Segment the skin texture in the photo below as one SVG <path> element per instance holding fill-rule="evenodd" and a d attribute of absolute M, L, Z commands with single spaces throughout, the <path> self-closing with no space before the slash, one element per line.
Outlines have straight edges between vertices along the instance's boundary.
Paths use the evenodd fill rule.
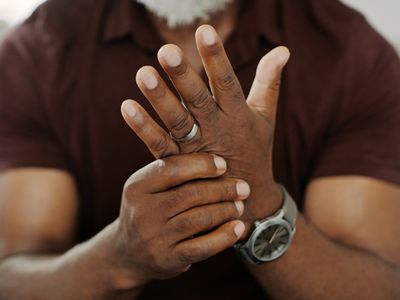
<path fill-rule="evenodd" d="M 386 260 L 394 266 L 400 266 L 400 243 L 396 237 L 400 236 L 400 227 L 396 225 L 400 209 L 399 187 L 395 185 L 365 177 L 357 176 L 349 176 L 345 177 L 323 178 L 314 181 L 308 186 L 305 212 L 315 225 L 324 234 L 344 244 L 369 251 Z M 326 198 L 326 194 L 330 195 L 328 203 L 322 200 Z"/>
<path fill-rule="evenodd" d="M 112 246 L 116 244 L 116 237 L 120 223 L 118 219 L 85 243 L 78 244 L 70 250 L 70 247 L 77 243 L 74 239 L 74 229 L 76 225 L 78 202 L 77 189 L 71 174 L 58 170 L 32 168 L 34 169 L 21 168 L 10 170 L 0 174 L 0 208 L 6 207 L 7 211 L 0 209 L 0 221 L 4 226 L 0 226 L 0 277 L 8 280 L 0 280 L 0 298 L 15 299 L 63 299 L 133 299 L 140 289 L 140 281 L 146 281 L 145 276 L 138 276 L 134 270 L 128 268 L 117 259 L 111 259 L 120 254 Z M 178 32 L 160 28 L 165 23 L 153 18 L 155 25 L 164 39 L 179 42 L 191 54 L 190 59 L 197 62 L 199 70 L 202 65 L 194 43 L 193 32 L 197 26 L 182 29 Z M 212 22 L 221 33 L 223 38 L 227 38 L 234 27 L 239 1 L 234 1 L 225 12 L 214 16 Z M 248 194 L 248 188 L 242 186 L 241 193 Z M 210 240 L 202 239 L 206 246 Z M 39 210 L 36 204 L 42 202 Z M 231 241 L 231 246 L 237 239 Z M 94 268 L 99 272 L 92 272 Z M 125 230 L 130 228 L 126 225 Z"/>
<path fill-rule="evenodd" d="M 152 67 L 143 67 L 137 74 L 137 84 L 158 113 L 173 137 L 180 138 L 189 133 L 195 121 L 199 124 L 200 130 L 196 137 L 188 143 L 179 143 L 160 128 L 136 102 L 129 100 L 123 104 L 122 109 L 126 121 L 156 156 L 160 156 L 193 151 L 205 151 L 219 154 L 227 159 L 229 169 L 225 176 L 241 177 L 246 179 L 252 188 L 252 193 L 247 203 L 243 218 L 248 228 L 256 220 L 262 219 L 272 214 L 271 208 L 276 204 L 275 189 L 271 166 L 271 156 L 276 107 L 279 94 L 280 74 L 289 56 L 286 48 L 280 47 L 273 50 L 260 61 L 255 80 L 249 96 L 245 98 L 224 51 L 221 41 L 211 26 L 201 26 L 196 33 L 196 41 L 208 77 L 212 95 L 188 64 L 178 46 L 168 45 L 161 48 L 158 56 L 160 63 L 178 91 L 185 107 L 173 95 Z M 314 180 L 309 186 L 306 201 L 306 213 L 298 216 L 297 233 L 292 245 L 284 257 L 271 263 L 248 267 L 268 294 L 277 299 L 396 299 L 400 296 L 399 257 L 400 244 L 397 238 L 399 231 L 396 220 L 400 210 L 400 187 L 369 178 L 344 176 Z M 254 165 L 248 161 L 249 157 L 256 157 Z M 258 182 L 267 175 L 271 176 L 265 182 Z M 268 137 L 263 140 L 257 140 L 258 136 Z M 237 146 L 246 142 L 246 147 Z"/>
<path fill-rule="evenodd" d="M 77 210 L 77 193 L 74 180 L 70 175 L 63 171 L 43 169 L 21 169 L 3 173 L 0 177 L 0 230 L 1 234 L 0 245 L 0 256 L 10 255 L 14 253 L 34 249 L 38 251 L 42 248 L 47 251 L 58 251 L 72 246 L 74 241 L 74 232 Z M 57 197 L 58 202 L 54 201 L 52 197 Z"/>
<path fill-rule="evenodd" d="M 240 237 L 244 229 L 244 224 L 237 220 L 243 213 L 244 206 L 242 201 L 246 199 L 250 192 L 248 184 L 244 181 L 231 178 L 220 178 L 226 171 L 226 162 L 221 158 L 207 153 L 194 153 L 157 160 L 136 172 L 127 180 L 124 188 L 119 218 L 92 239 L 71 249 L 62 256 L 52 255 L 43 255 L 57 240 L 58 250 L 62 249 L 65 236 L 71 235 L 71 230 L 62 231 L 65 227 L 70 228 L 76 215 L 76 197 L 69 197 L 74 190 L 73 185 L 67 186 L 70 179 L 66 173 L 48 170 L 16 171 L 1 176 L 3 208 L 0 215 L 6 226 L 0 228 L 0 238 L 7 246 L 2 252 L 3 260 L 0 264 L 0 273 L 4 279 L 0 283 L 0 298 L 15 299 L 24 298 L 27 294 L 32 299 L 54 299 L 54 294 L 59 299 L 102 299 L 134 296 L 137 288 L 151 280 L 170 278 L 188 270 L 192 264 L 208 258 L 232 246 Z M 65 197 L 71 204 L 71 214 L 61 212 L 66 206 L 52 208 L 51 204 L 44 205 L 45 216 L 38 213 L 33 216 L 3 199 L 11 199 L 13 195 L 7 195 L 7 190 L 20 188 L 22 194 L 28 193 L 34 182 L 29 172 L 42 173 L 38 181 L 49 180 L 51 182 L 40 182 L 45 191 L 30 196 L 30 201 L 46 203 L 56 194 L 55 188 L 65 188 L 63 194 L 59 198 Z M 28 217 L 34 225 L 30 230 L 19 230 L 18 225 L 27 225 Z M 9 214 L 10 209 L 17 209 L 16 213 Z M 12 216 L 20 217 L 12 223 Z M 28 233 L 33 236 L 29 239 L 24 236 Z M 43 285 L 47 288 L 45 295 L 42 289 Z M 24 199 L 17 195 L 17 201 Z M 91 272 L 95 267 L 99 272 Z M 197 234 L 206 231 L 201 237 Z M 36 280 L 31 280 L 34 273 Z M 25 242 L 18 244 L 19 239 Z M 122 290 L 126 293 L 116 293 Z"/>
<path fill-rule="evenodd" d="M 141 285 L 151 278 L 167 278 L 185 270 L 196 258 L 200 260 L 235 243 L 234 224 L 238 225 L 239 211 L 229 217 L 220 216 L 223 230 L 224 238 L 211 249 L 194 252 L 197 256 L 193 257 L 192 251 L 182 252 L 179 259 L 171 253 L 171 265 L 154 264 L 144 266 L 138 257 L 132 257 L 132 249 L 139 244 L 137 235 L 127 240 L 127 233 L 140 232 L 148 228 L 133 217 L 135 209 L 145 209 L 143 199 L 149 197 L 146 183 L 154 164 L 135 174 L 126 184 L 121 209 L 121 217 L 90 240 L 66 251 L 73 242 L 77 203 L 76 188 L 71 176 L 65 172 L 46 169 L 29 169 L 11 170 L 0 175 L 0 236 L 2 260 L 0 264 L 0 299 L 116 299 L 134 299 Z M 299 215 L 296 238 L 285 256 L 273 263 L 249 268 L 268 294 L 278 299 L 399 299 L 399 250 L 397 218 L 400 210 L 399 205 L 400 192 L 398 187 L 369 178 L 342 176 L 344 177 L 318 179 L 310 183 L 307 194 L 305 215 Z M 139 127 L 137 117 L 131 117 L 127 107 L 123 106 L 123 114 L 129 124 L 147 144 L 157 158 L 172 153 L 185 153 L 197 150 L 205 146 L 224 154 L 226 150 L 220 145 L 211 143 L 184 145 L 187 149 L 170 140 L 160 128 L 152 126 L 144 111 L 134 103 L 130 102 L 142 118 Z M 216 180 L 235 180 L 246 177 L 257 183 L 256 169 L 242 174 L 240 155 L 227 155 L 228 170 L 225 174 L 215 174 L 215 167 L 209 170 L 207 183 L 212 187 Z M 271 200 L 264 208 L 265 217 L 280 204 L 280 196 L 272 197 L 269 188 L 252 190 L 243 215 L 248 229 L 252 219 L 262 213 L 250 211 L 250 207 L 254 207 L 258 197 Z M 277 94 L 279 83 L 265 78 L 280 79 L 274 71 L 280 72 L 283 60 L 273 58 L 264 62 L 272 73 L 260 73 L 258 84 L 261 90 Z M 154 247 L 151 242 L 160 234 L 156 226 L 146 232 L 144 255 L 148 255 Z M 261 114 L 270 107 L 262 95 L 251 104 Z M 222 55 L 215 64 L 226 69 L 228 63 Z M 177 232 L 169 237 L 169 242 L 179 239 L 182 232 Z M 204 119 L 196 117 L 203 129 L 207 122 L 207 113 Z M 177 127 L 174 134 L 184 136 L 187 132 Z M 233 80 L 222 80 L 223 90 L 231 91 L 225 85 Z M 228 201 L 225 193 L 222 202 L 239 201 L 234 197 Z M 196 142 L 204 142 L 204 129 Z M 193 125 L 182 122 L 182 128 L 189 129 Z M 41 200 L 40 213 L 34 209 Z M 261 130 L 272 130 L 272 123 Z M 160 182 L 168 182 L 167 178 L 156 178 Z M 209 76 L 214 76 L 213 68 L 209 68 Z M 173 199 L 185 202 L 189 197 Z M 226 111 L 231 107 L 228 96 Z M 217 202 L 216 197 L 207 201 Z M 202 56 L 208 56 L 206 48 Z M 222 122 L 221 129 L 228 125 Z M 144 216 L 142 222 L 149 221 Z M 272 180 L 270 188 L 275 187 Z M 228 126 L 237 126 L 234 122 Z M 236 166 L 231 170 L 231 163 Z M 27 226 L 28 217 L 31 223 Z"/>
<path fill-rule="evenodd" d="M 158 54 L 159 61 L 173 82 L 190 113 L 182 106 L 180 102 L 168 88 L 154 68 L 146 67 L 139 70 L 137 76 L 137 84 L 144 94 L 149 100 L 175 138 L 181 138 L 190 132 L 196 118 L 200 123 L 200 131 L 190 142 L 177 145 L 170 135 L 163 131 L 137 103 L 128 101 L 123 104 L 123 113 L 127 122 L 145 143 L 156 157 L 199 151 L 223 154 L 229 166 L 226 176 L 245 179 L 251 185 L 253 194 L 268 194 L 270 200 L 267 206 L 262 198 L 254 198 L 249 204 L 253 209 L 248 210 L 251 215 L 245 214 L 243 218 L 249 227 L 255 219 L 259 219 L 276 211 L 281 203 L 281 194 L 279 188 L 274 182 L 272 172 L 272 147 L 276 108 L 279 91 L 280 72 L 288 60 L 289 54 L 285 47 L 277 48 L 262 59 L 247 105 L 242 90 L 223 49 L 221 41 L 211 27 L 203 26 L 196 33 L 200 53 L 203 59 L 205 70 L 209 77 L 213 95 L 184 57 L 182 52 L 177 46 L 167 45 L 161 48 Z M 203 36 L 215 38 L 216 43 L 210 46 L 199 43 Z M 265 94 L 272 101 L 265 106 L 260 98 Z M 244 159 L 253 156 L 253 160 Z M 246 147 L 241 146 L 246 140 Z M 211 30 L 211 36 L 206 34 Z M 255 138 L 248 139 L 249 135 Z M 241 130 L 231 130 L 236 128 Z"/>
<path fill-rule="evenodd" d="M 243 213 L 243 204 L 235 205 L 234 201 L 240 201 L 247 197 L 249 192 L 249 187 L 245 186 L 244 195 L 238 196 L 238 184 L 247 185 L 242 181 L 231 179 L 225 179 L 205 181 L 191 181 L 197 179 L 213 178 L 226 172 L 226 164 L 222 162 L 223 169 L 217 169 L 213 157 L 208 154 L 199 154 L 172 156 L 163 160 L 158 160 L 137 172 L 126 182 L 119 221 L 119 233 L 117 237 L 117 256 L 122 258 L 118 263 L 128 270 L 135 270 L 134 277 L 134 283 L 142 285 L 153 279 L 164 279 L 174 277 L 188 270 L 192 264 L 210 257 L 231 246 L 240 236 L 243 232 L 243 223 L 234 220 Z M 211 232 L 196 238 L 191 238 L 201 232 L 217 228 Z M 237 227 L 239 232 L 235 235 Z M 179 186 L 186 181 L 185 185 Z"/>

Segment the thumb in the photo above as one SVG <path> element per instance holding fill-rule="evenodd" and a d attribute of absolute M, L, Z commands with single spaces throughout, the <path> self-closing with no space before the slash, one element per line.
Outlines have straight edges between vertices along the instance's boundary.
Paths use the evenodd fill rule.
<path fill-rule="evenodd" d="M 264 56 L 260 61 L 257 68 L 256 75 L 251 88 L 247 101 L 248 105 L 252 108 L 260 112 L 263 116 L 273 120 L 275 117 L 279 95 L 282 71 L 289 59 L 290 55 L 289 50 L 285 47 L 281 46 L 274 49 Z"/>

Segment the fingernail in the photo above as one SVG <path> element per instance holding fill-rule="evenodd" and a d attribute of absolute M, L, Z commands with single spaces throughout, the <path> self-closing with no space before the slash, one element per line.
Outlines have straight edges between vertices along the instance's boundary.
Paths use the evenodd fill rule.
<path fill-rule="evenodd" d="M 245 182 L 243 181 L 241 181 L 236 184 L 237 193 L 240 199 L 244 199 L 248 197 L 250 193 L 250 189 L 249 185 Z"/>
<path fill-rule="evenodd" d="M 287 63 L 290 57 L 290 53 L 288 49 L 283 47 L 280 47 L 280 51 L 278 55 L 280 60 L 281 60 L 281 64 L 284 65 Z"/>
<path fill-rule="evenodd" d="M 237 237 L 239 237 L 244 233 L 245 227 L 244 223 L 241 222 L 239 223 L 234 227 L 234 231 Z"/>
<path fill-rule="evenodd" d="M 239 216 L 243 216 L 242 215 L 244 211 L 244 205 L 242 201 L 235 201 L 234 203 L 239 214 Z"/>
<path fill-rule="evenodd" d="M 138 111 L 135 106 L 131 103 L 125 103 L 123 108 L 125 112 L 128 116 L 132 118 L 136 118 Z"/>
<path fill-rule="evenodd" d="M 227 167 L 226 161 L 222 158 L 218 156 L 214 155 L 213 154 L 214 158 L 214 162 L 216 167 L 219 171 L 225 171 Z"/>
<path fill-rule="evenodd" d="M 156 88 L 158 84 L 158 81 L 154 74 L 150 71 L 148 70 L 144 70 L 141 75 L 141 79 L 140 79 L 147 89 L 152 90 Z"/>
<path fill-rule="evenodd" d="M 176 67 L 180 65 L 182 61 L 182 59 L 180 53 L 175 49 L 169 49 L 167 53 L 166 51 L 164 58 L 166 63 L 171 67 Z"/>
<path fill-rule="evenodd" d="M 207 28 L 203 30 L 201 34 L 202 36 L 203 41 L 206 45 L 211 46 L 215 44 L 216 42 L 216 34 L 214 29 L 207 27 Z"/>

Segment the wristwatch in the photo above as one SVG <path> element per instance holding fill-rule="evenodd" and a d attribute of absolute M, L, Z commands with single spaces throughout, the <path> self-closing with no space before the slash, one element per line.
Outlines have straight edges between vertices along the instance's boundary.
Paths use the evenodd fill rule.
<path fill-rule="evenodd" d="M 253 231 L 247 241 L 235 244 L 234 248 L 241 257 L 246 261 L 253 264 L 259 264 L 275 260 L 282 256 L 287 250 L 291 243 L 295 233 L 296 229 L 297 206 L 293 199 L 282 185 L 279 185 L 283 193 L 283 206 L 272 216 L 255 222 Z"/>

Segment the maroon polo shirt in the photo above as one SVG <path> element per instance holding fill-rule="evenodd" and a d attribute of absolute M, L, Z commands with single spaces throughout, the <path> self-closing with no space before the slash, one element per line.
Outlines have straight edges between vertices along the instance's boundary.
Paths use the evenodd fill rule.
<path fill-rule="evenodd" d="M 151 161 L 153 157 L 120 117 L 120 103 L 127 98 L 137 99 L 145 108 L 151 109 L 133 81 L 135 73 L 143 65 L 152 65 L 160 69 L 156 60 L 156 52 L 163 42 L 149 21 L 144 8 L 130 0 L 50 0 L 37 9 L 32 16 L 9 35 L 0 45 L 0 170 L 22 167 L 47 167 L 67 170 L 75 177 L 80 192 L 80 211 L 78 229 L 79 241 L 90 238 L 118 216 L 122 187 L 128 176 Z M 302 208 L 304 192 L 308 182 L 317 177 L 337 175 L 364 175 L 400 185 L 400 64 L 395 52 L 366 22 L 362 16 L 335 0 L 246 0 L 234 32 L 226 43 L 227 51 L 245 92 L 249 91 L 258 61 L 268 51 L 278 45 L 287 45 L 292 52 L 291 60 L 285 71 L 278 113 L 274 154 L 274 171 L 276 179 L 284 184 Z M 141 299 L 266 299 L 261 290 L 233 252 L 229 250 L 204 262 L 196 264 L 186 273 L 172 280 L 152 283 L 144 289 Z"/>

